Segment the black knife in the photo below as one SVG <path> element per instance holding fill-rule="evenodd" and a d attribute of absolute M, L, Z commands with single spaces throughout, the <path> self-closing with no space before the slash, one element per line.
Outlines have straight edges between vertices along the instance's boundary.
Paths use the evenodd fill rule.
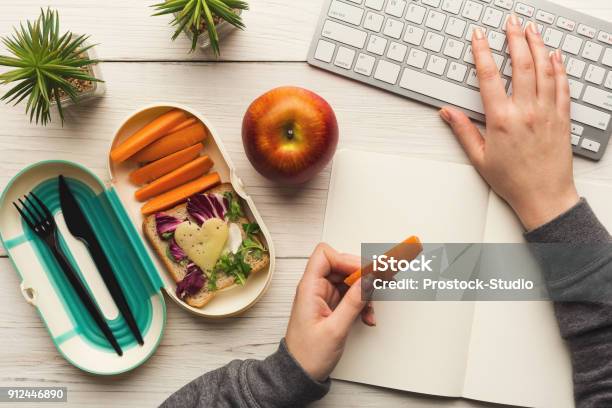
<path fill-rule="evenodd" d="M 77 201 L 70 189 L 63 175 L 59 175 L 59 182 L 60 203 L 66 224 L 71 234 L 85 244 L 114 301 L 140 346 L 144 344 L 143 339 L 123 292 L 118 282 L 106 255 Z"/>

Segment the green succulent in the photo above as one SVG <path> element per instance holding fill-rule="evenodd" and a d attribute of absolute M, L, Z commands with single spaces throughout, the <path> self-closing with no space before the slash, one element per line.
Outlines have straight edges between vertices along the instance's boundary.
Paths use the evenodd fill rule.
<path fill-rule="evenodd" d="M 184 30 L 190 33 L 192 38 L 192 53 L 197 47 L 197 42 L 200 35 L 206 30 L 208 32 L 212 49 L 216 56 L 220 56 L 219 39 L 215 24 L 220 20 L 225 20 L 230 24 L 240 29 L 245 27 L 240 15 L 236 13 L 236 10 L 247 10 L 249 6 L 247 2 L 238 0 L 169 0 L 152 6 L 158 11 L 153 16 L 171 14 L 175 14 L 171 24 L 177 28 L 172 37 L 174 41 Z"/>
<path fill-rule="evenodd" d="M 83 35 L 76 37 L 70 31 L 60 35 L 60 29 L 58 13 L 49 9 L 45 11 L 41 9 L 41 15 L 33 22 L 29 21 L 15 29 L 13 36 L 2 38 L 2 42 L 13 56 L 0 56 L 0 65 L 16 68 L 0 75 L 0 84 L 18 83 L 0 98 L 8 103 L 15 101 L 15 106 L 27 98 L 26 113 L 29 113 L 31 122 L 35 119 L 37 123 L 47 124 L 51 119 L 50 109 L 52 101 L 57 102 L 58 110 L 63 124 L 64 116 L 61 101 L 62 92 L 76 102 L 78 97 L 77 89 L 71 80 L 102 82 L 88 74 L 86 67 L 99 62 L 88 58 L 84 54 L 93 46 L 84 46 L 87 36 Z"/>

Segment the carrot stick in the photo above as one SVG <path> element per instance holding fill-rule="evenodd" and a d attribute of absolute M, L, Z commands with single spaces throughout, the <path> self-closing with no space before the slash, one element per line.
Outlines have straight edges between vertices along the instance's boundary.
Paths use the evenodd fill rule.
<path fill-rule="evenodd" d="M 170 130 L 169 129 L 168 134 L 173 133 L 191 126 L 197 123 L 198 119 L 194 117 L 189 117 L 189 118 L 179 124 Z"/>
<path fill-rule="evenodd" d="M 207 129 L 201 122 L 197 122 L 196 124 L 163 137 L 145 148 L 133 156 L 135 160 L 142 163 L 156 160 L 203 141 L 207 135 Z"/>
<path fill-rule="evenodd" d="M 423 248 L 419 238 L 415 236 L 411 236 L 384 254 L 389 257 L 393 257 L 397 259 L 413 260 L 421 252 Z M 363 268 L 364 272 L 362 274 L 362 269 L 358 269 L 346 278 L 345 277 L 344 283 L 349 286 L 351 286 L 362 277 L 372 272 L 373 267 L 371 263 Z"/>
<path fill-rule="evenodd" d="M 186 113 L 181 110 L 173 109 L 155 119 L 136 132 L 118 146 L 112 149 L 110 155 L 112 161 L 116 163 L 123 162 L 147 146 L 164 136 L 170 130 L 186 119 Z"/>
<path fill-rule="evenodd" d="M 131 182 L 137 185 L 141 185 L 157 179 L 169 173 L 183 165 L 197 158 L 203 147 L 201 143 L 197 144 L 155 161 L 132 172 L 129 177 Z"/>
<path fill-rule="evenodd" d="M 135 192 L 135 198 L 139 201 L 145 201 L 151 198 L 188 182 L 201 176 L 210 170 L 214 164 L 212 160 L 207 156 L 201 156 L 190 162 L 167 174 L 147 185 L 141 188 Z"/>
<path fill-rule="evenodd" d="M 182 202 L 186 201 L 189 197 L 193 195 L 209 189 L 221 183 L 221 180 L 219 174 L 215 172 L 203 176 L 190 182 L 160 195 L 147 202 L 141 209 L 142 215 L 149 215 L 172 207 Z"/>

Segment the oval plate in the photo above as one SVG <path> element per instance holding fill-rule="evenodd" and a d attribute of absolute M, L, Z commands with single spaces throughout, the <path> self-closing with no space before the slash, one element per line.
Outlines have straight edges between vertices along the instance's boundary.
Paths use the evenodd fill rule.
<path fill-rule="evenodd" d="M 265 244 L 269 251 L 270 263 L 267 269 L 249 277 L 246 284 L 242 287 L 235 287 L 228 290 L 219 291 L 213 299 L 202 308 L 195 308 L 180 300 L 175 294 L 176 284 L 148 242 L 146 246 L 159 274 L 166 292 L 178 305 L 192 313 L 203 317 L 217 319 L 238 315 L 251 307 L 263 296 L 271 281 L 275 264 L 275 253 L 272 239 L 251 198 L 245 191 L 243 184 L 236 174 L 230 159 L 215 131 L 209 122 L 201 115 L 192 109 L 184 106 L 171 103 L 159 103 L 142 108 L 131 115 L 121 124 L 113 139 L 111 148 L 120 144 L 128 137 L 158 116 L 172 109 L 182 109 L 200 120 L 207 128 L 210 136 L 204 142 L 204 154 L 208 155 L 215 163 L 211 171 L 219 172 L 222 182 L 230 182 L 237 194 L 241 197 L 246 214 L 249 219 L 258 223 L 260 227 L 264 238 Z M 140 230 L 143 220 L 140 209 L 143 203 L 136 201 L 133 193 L 138 189 L 129 180 L 129 173 L 137 168 L 137 164 L 128 161 L 118 164 L 112 162 L 109 157 L 109 169 L 112 183 L 133 222 Z"/>

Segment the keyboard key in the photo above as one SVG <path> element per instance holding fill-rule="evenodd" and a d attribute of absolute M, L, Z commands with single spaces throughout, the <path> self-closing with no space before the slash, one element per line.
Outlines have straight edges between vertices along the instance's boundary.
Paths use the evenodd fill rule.
<path fill-rule="evenodd" d="M 577 37 L 568 34 L 565 38 L 562 48 L 563 51 L 574 55 L 578 55 L 582 46 L 583 42 L 583 40 Z"/>
<path fill-rule="evenodd" d="M 490 26 L 495 28 L 499 28 L 503 17 L 503 12 L 500 11 L 491 7 L 487 7 L 484 13 L 484 16 L 482 21 L 484 25 Z"/>
<path fill-rule="evenodd" d="M 590 126 L 603 130 L 607 130 L 611 117 L 609 114 L 600 111 L 575 102 L 571 102 L 571 120 Z"/>
<path fill-rule="evenodd" d="M 583 139 L 581 146 L 583 148 L 594 152 L 598 152 L 600 147 L 600 143 L 587 139 Z"/>
<path fill-rule="evenodd" d="M 367 33 L 351 27 L 327 19 L 322 30 L 322 36 L 354 47 L 357 48 L 363 48 L 367 37 Z"/>
<path fill-rule="evenodd" d="M 436 52 L 440 52 L 441 49 L 444 41 L 444 37 L 440 35 L 430 32 L 429 31 L 425 37 L 425 40 L 423 44 L 424 48 Z"/>
<path fill-rule="evenodd" d="M 444 51 L 443 50 L 444 55 L 457 59 L 461 57 L 464 47 L 464 43 L 460 41 L 452 39 L 448 39 L 445 46 Z"/>
<path fill-rule="evenodd" d="M 572 134 L 571 135 L 571 144 L 575 146 L 577 146 L 580 140 L 580 137 L 578 135 Z"/>
<path fill-rule="evenodd" d="M 436 74 L 440 76 L 443 75 L 445 69 L 447 64 L 447 59 L 432 55 L 429 60 L 427 67 L 427 71 Z"/>
<path fill-rule="evenodd" d="M 362 8 L 347 4 L 337 0 L 333 0 L 331 4 L 328 14 L 329 16 L 354 25 L 360 25 L 363 17 L 364 11 Z"/>
<path fill-rule="evenodd" d="M 415 26 L 408 25 L 404 35 L 404 41 L 408 43 L 413 45 L 420 46 L 424 35 L 424 30 L 418 27 L 413 27 Z"/>
<path fill-rule="evenodd" d="M 513 0 L 495 0 L 495 2 L 494 4 L 499 7 L 503 8 L 507 10 L 512 10 L 513 6 Z"/>
<path fill-rule="evenodd" d="M 365 19 L 364 24 L 364 28 L 376 32 L 380 32 L 381 29 L 384 21 L 384 17 L 381 15 L 372 12 L 368 12 Z"/>
<path fill-rule="evenodd" d="M 475 21 L 479 21 L 483 10 L 483 5 L 470 0 L 467 0 L 463 9 L 462 16 L 468 19 Z"/>
<path fill-rule="evenodd" d="M 354 71 L 358 73 L 369 77 L 372 73 L 375 62 L 375 58 L 371 56 L 366 54 L 360 53 L 357 59 L 355 66 Z"/>
<path fill-rule="evenodd" d="M 578 28 L 577 30 L 578 34 L 585 36 L 591 39 L 595 37 L 596 33 L 596 29 L 592 27 L 583 24 L 579 24 Z"/>
<path fill-rule="evenodd" d="M 405 58 L 406 54 L 408 50 L 408 47 L 402 44 L 396 42 L 392 42 L 389 47 L 389 48 L 387 52 L 387 57 L 398 62 L 403 62 Z"/>
<path fill-rule="evenodd" d="M 384 4 L 384 0 L 366 0 L 365 2 L 365 6 L 379 11 L 383 9 L 382 8 Z"/>
<path fill-rule="evenodd" d="M 561 28 L 568 31 L 572 31 L 575 29 L 576 23 L 572 20 L 560 16 L 557 20 L 557 27 Z"/>
<path fill-rule="evenodd" d="M 400 66 L 381 59 L 378 63 L 375 74 L 374 73 L 374 78 L 390 84 L 396 84 L 400 71 Z"/>
<path fill-rule="evenodd" d="M 371 35 L 366 48 L 368 52 L 379 55 L 384 55 L 386 47 L 388 41 L 385 38 L 374 35 Z"/>
<path fill-rule="evenodd" d="M 440 100 L 447 103 L 456 105 L 475 112 L 483 114 L 484 110 L 479 92 L 466 88 L 459 84 L 455 84 L 442 79 L 406 68 L 399 83 L 400 87 L 415 92 Z"/>
<path fill-rule="evenodd" d="M 486 28 L 477 25 L 471 24 L 470 24 L 466 32 L 465 40 L 471 41 L 472 39 L 473 33 L 476 28 L 480 28 L 482 31 L 482 32 L 486 34 Z"/>
<path fill-rule="evenodd" d="M 584 71 L 586 67 L 586 63 L 584 61 L 573 58 L 570 57 L 567 64 L 566 69 L 567 74 L 576 78 L 582 78 Z"/>
<path fill-rule="evenodd" d="M 478 88 L 480 88 L 476 69 L 471 68 L 469 73 L 468 76 L 466 83 L 471 86 Z"/>
<path fill-rule="evenodd" d="M 571 133 L 576 135 L 578 136 L 582 136 L 584 129 L 582 126 L 572 123 L 571 126 Z"/>
<path fill-rule="evenodd" d="M 406 14 L 405 19 L 411 22 L 418 24 L 422 24 L 426 13 L 426 8 L 413 4 L 408 5 L 408 10 Z"/>
<path fill-rule="evenodd" d="M 612 45 L 612 35 L 606 32 L 602 31 L 601 31 L 598 36 L 598 40 L 605 43 L 609 45 Z"/>
<path fill-rule="evenodd" d="M 336 56 L 334 63 L 334 65 L 347 69 L 351 69 L 355 55 L 355 51 L 351 49 L 344 47 L 340 47 Z"/>
<path fill-rule="evenodd" d="M 587 72 L 585 77 L 586 81 L 599 85 L 601 85 L 603 81 L 605 74 L 606 70 L 602 68 L 591 64 L 587 69 Z"/>
<path fill-rule="evenodd" d="M 386 8 L 385 11 L 388 14 L 397 17 L 402 17 L 406 6 L 406 0 L 389 0 Z"/>
<path fill-rule="evenodd" d="M 356 4 L 362 4 L 363 0 L 347 0 L 349 1 Z"/>
<path fill-rule="evenodd" d="M 315 54 L 315 58 L 326 63 L 330 63 L 332 59 L 336 46 L 335 44 L 323 40 L 319 40 Z"/>
<path fill-rule="evenodd" d="M 460 64 L 456 62 L 451 62 L 449 69 L 447 73 L 447 77 L 452 80 L 459 82 L 463 82 L 464 79 L 467 72 L 468 67 L 462 64 Z"/>
<path fill-rule="evenodd" d="M 440 12 L 434 10 L 430 10 L 425 24 L 426 27 L 439 31 L 443 29 L 446 19 L 446 15 Z"/>
<path fill-rule="evenodd" d="M 582 99 L 585 102 L 607 110 L 612 112 L 612 93 L 596 88 L 592 86 L 587 86 L 586 90 Z"/>
<path fill-rule="evenodd" d="M 440 6 L 440 0 L 422 0 L 422 3 L 429 6 L 434 7 L 436 8 Z"/>
<path fill-rule="evenodd" d="M 515 8 L 516 13 L 519 14 L 524 15 L 530 18 L 533 17 L 533 16 L 535 12 L 535 8 L 531 6 L 521 3 L 517 3 L 516 7 Z"/>
<path fill-rule="evenodd" d="M 582 54 L 583 58 L 593 61 L 597 62 L 599 59 L 603 50 L 603 46 L 599 44 L 589 41 L 587 41 Z"/>
<path fill-rule="evenodd" d="M 468 45 L 466 52 L 464 56 L 464 61 L 470 64 L 474 65 L 475 63 L 471 45 Z"/>
<path fill-rule="evenodd" d="M 393 38 L 398 39 L 400 38 L 404 27 L 404 23 L 394 19 L 388 18 L 385 25 L 383 32 L 385 35 Z"/>
<path fill-rule="evenodd" d="M 604 86 L 609 89 L 612 89 L 612 71 L 611 71 L 607 73 L 606 79 L 604 83 Z"/>
<path fill-rule="evenodd" d="M 450 35 L 459 38 L 463 37 L 463 34 L 465 30 L 467 23 L 463 20 L 454 17 L 450 17 L 445 32 Z"/>
<path fill-rule="evenodd" d="M 499 70 L 501 70 L 505 58 L 502 56 L 498 54 L 494 53 L 492 53 L 492 55 L 498 69 Z"/>
<path fill-rule="evenodd" d="M 536 19 L 547 24 L 553 24 L 555 19 L 555 15 L 552 14 L 542 10 L 538 10 L 536 14 Z"/>
<path fill-rule="evenodd" d="M 545 45 L 546 45 L 553 48 L 559 48 L 561 41 L 563 37 L 563 33 L 562 32 L 549 27 L 550 28 L 547 28 L 544 34 L 543 38 Z"/>
<path fill-rule="evenodd" d="M 442 10 L 454 14 L 459 14 L 463 0 L 444 0 L 442 4 Z"/>
<path fill-rule="evenodd" d="M 407 60 L 407 64 L 416 68 L 422 69 L 424 67 L 426 59 L 427 59 L 427 54 L 424 52 L 420 50 L 416 49 L 412 49 L 411 51 L 410 49 L 409 55 Z"/>
<path fill-rule="evenodd" d="M 579 100 L 582 94 L 582 92 L 584 88 L 584 84 L 581 82 L 572 79 L 568 79 L 569 83 L 570 93 L 571 98 Z"/>
<path fill-rule="evenodd" d="M 490 48 L 493 50 L 501 52 L 505 43 L 506 39 L 506 35 L 502 33 L 500 33 L 496 31 L 490 31 L 487 36 Z"/>
<path fill-rule="evenodd" d="M 512 62 L 510 58 L 508 58 L 505 65 L 503 72 L 502 72 L 504 76 L 512 77 Z"/>
<path fill-rule="evenodd" d="M 612 67 L 612 49 L 607 47 L 602 60 L 602 63 L 607 66 Z"/>

